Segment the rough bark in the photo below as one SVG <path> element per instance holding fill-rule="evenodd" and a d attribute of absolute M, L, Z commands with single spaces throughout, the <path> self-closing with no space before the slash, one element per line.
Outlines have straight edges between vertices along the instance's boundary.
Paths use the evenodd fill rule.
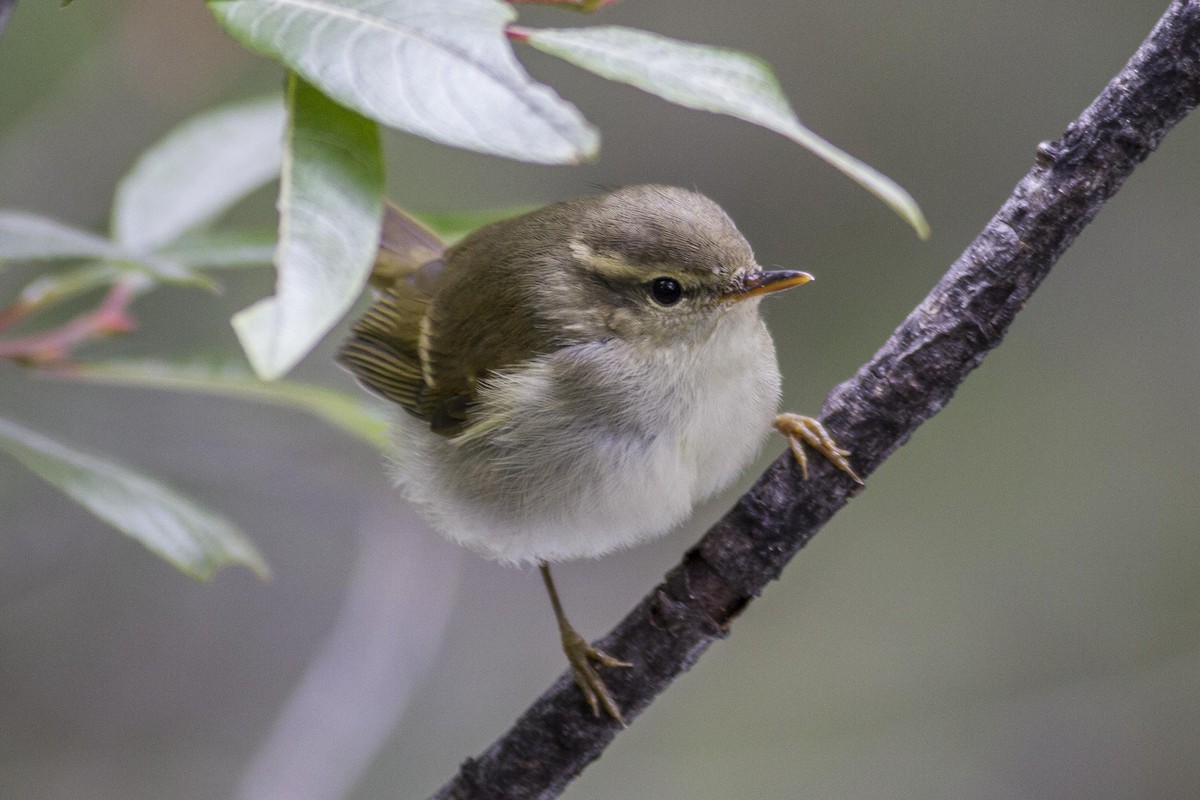
<path fill-rule="evenodd" d="M 832 390 L 821 417 L 838 442 L 852 450 L 855 469 L 868 476 L 924 422 L 940 410 L 985 355 L 999 344 L 1013 319 L 1065 250 L 1173 126 L 1200 103 L 1200 2 L 1175 0 L 1122 71 L 1056 142 L 1039 145 L 1033 166 L 993 218 L 928 295 L 857 375 Z M 634 663 L 634 669 L 606 671 L 606 682 L 629 719 L 635 718 L 716 640 L 724 636 L 732 622 L 859 487 L 821 459 L 813 459 L 811 480 L 802 482 L 794 460 L 785 453 L 657 586 L 598 644 L 604 651 Z M 615 721 L 591 717 L 566 673 L 483 753 L 463 764 L 459 772 L 434 798 L 555 798 L 622 730 Z"/>

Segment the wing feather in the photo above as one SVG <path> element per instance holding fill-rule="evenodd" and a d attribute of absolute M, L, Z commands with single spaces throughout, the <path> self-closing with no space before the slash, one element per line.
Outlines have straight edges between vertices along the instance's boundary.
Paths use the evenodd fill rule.
<path fill-rule="evenodd" d="M 350 371 L 365 388 L 421 417 L 427 417 L 428 413 L 423 407 L 426 385 L 419 347 L 421 322 L 425 318 L 428 301 L 413 294 L 392 289 L 384 293 L 352 328 L 350 336 L 337 354 L 337 360 Z"/>

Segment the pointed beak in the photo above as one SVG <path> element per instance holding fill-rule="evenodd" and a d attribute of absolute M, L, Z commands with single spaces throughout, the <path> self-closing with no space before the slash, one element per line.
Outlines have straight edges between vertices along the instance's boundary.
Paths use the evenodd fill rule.
<path fill-rule="evenodd" d="M 740 288 L 726 295 L 727 300 L 737 302 L 798 286 L 813 280 L 813 276 L 805 272 L 788 270 L 760 271 L 747 274 Z"/>

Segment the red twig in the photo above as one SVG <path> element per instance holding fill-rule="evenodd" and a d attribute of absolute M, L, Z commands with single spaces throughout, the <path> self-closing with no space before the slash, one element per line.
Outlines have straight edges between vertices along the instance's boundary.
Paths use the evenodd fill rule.
<path fill-rule="evenodd" d="M 527 41 L 533 30 L 522 26 L 510 25 L 505 26 L 505 34 L 511 41 L 523 42 Z"/>
<path fill-rule="evenodd" d="M 4 332 L 26 317 L 32 311 L 33 305 L 22 300 L 18 300 L 9 306 L 0 310 L 0 333 Z"/>
<path fill-rule="evenodd" d="M 507 0 L 511 4 L 546 5 L 561 6 L 584 12 L 592 12 L 614 4 L 620 0 Z"/>
<path fill-rule="evenodd" d="M 125 280 L 114 284 L 97 307 L 74 318 L 54 329 L 25 337 L 0 341 L 0 358 L 38 365 L 67 361 L 76 345 L 116 333 L 128 332 L 135 327 L 135 322 L 127 311 L 136 294 L 131 284 Z M 0 330 L 14 323 L 25 315 L 26 311 L 19 302 L 0 312 Z"/>

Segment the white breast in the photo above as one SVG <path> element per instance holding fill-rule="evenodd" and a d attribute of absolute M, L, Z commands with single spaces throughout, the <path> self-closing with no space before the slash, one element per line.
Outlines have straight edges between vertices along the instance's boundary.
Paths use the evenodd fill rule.
<path fill-rule="evenodd" d="M 404 415 L 396 427 L 395 475 L 399 486 L 442 533 L 490 558 L 512 563 L 563 560 L 600 555 L 663 534 L 687 517 L 694 505 L 729 484 L 755 456 L 770 427 L 778 402 L 780 383 L 773 344 L 753 306 L 728 314 L 712 337 L 693 349 L 660 348 L 640 354 L 618 341 L 567 348 L 496 377 L 480 390 L 473 413 L 480 421 L 452 440 L 435 434 L 420 420 Z"/>

